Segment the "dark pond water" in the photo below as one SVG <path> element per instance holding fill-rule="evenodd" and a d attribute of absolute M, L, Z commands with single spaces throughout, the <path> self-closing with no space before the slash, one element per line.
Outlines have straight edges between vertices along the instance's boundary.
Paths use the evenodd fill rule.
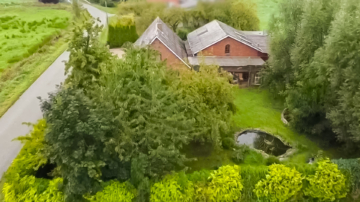
<path fill-rule="evenodd" d="M 284 154 L 290 147 L 284 144 L 282 141 L 275 137 L 271 135 L 264 132 L 258 131 L 250 130 L 242 133 L 238 135 L 237 142 L 239 144 L 244 144 L 249 146 L 249 147 L 264 151 L 268 154 L 272 155 L 277 156 Z"/>

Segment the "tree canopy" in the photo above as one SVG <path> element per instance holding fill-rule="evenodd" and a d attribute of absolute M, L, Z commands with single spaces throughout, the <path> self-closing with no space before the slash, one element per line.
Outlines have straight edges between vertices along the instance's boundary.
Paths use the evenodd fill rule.
<path fill-rule="evenodd" d="M 328 140 L 335 137 L 349 146 L 353 146 L 360 141 L 359 124 L 360 118 L 359 114 L 360 110 L 356 103 L 359 103 L 359 90 L 360 80 L 357 76 L 360 70 L 359 61 L 359 38 L 355 37 L 359 32 L 359 19 L 360 7 L 356 1 L 352 0 L 335 1 L 331 0 L 295 1 L 290 1 L 283 2 L 279 14 L 273 17 L 270 28 L 271 42 L 269 66 L 263 73 L 264 77 L 264 84 L 273 92 L 285 98 L 287 107 L 290 112 L 291 124 L 296 128 L 309 134 L 325 136 Z"/>

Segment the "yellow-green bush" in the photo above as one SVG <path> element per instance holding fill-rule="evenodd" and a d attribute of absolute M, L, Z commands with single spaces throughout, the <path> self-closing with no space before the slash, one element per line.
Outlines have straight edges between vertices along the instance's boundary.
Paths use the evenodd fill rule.
<path fill-rule="evenodd" d="M 91 197 L 87 198 L 90 202 L 131 202 L 132 200 L 135 196 L 135 190 L 130 183 L 126 182 L 125 183 L 121 183 L 117 181 L 111 181 L 109 185 L 105 187 L 102 191 L 96 193 L 96 195 Z"/>
<path fill-rule="evenodd" d="M 236 165 L 232 166 L 228 165 L 227 166 L 223 166 L 216 170 L 211 173 L 209 178 L 210 182 L 206 190 L 206 194 L 208 198 L 208 201 L 221 202 L 232 202 L 236 200 L 240 199 L 243 186 L 241 182 L 240 167 Z"/>
<path fill-rule="evenodd" d="M 304 190 L 305 195 L 315 198 L 317 198 L 323 201 L 334 201 L 338 199 L 346 197 L 348 189 L 346 185 L 346 178 L 344 174 L 342 174 L 337 165 L 333 163 L 328 159 L 318 162 L 318 167 L 317 167 L 315 175 L 310 176 L 306 178 L 310 185 Z"/>
<path fill-rule="evenodd" d="M 111 18 L 108 27 L 108 35 L 107 42 L 110 47 L 111 48 L 116 47 L 120 47 L 126 42 L 134 42 L 137 40 L 138 36 L 133 15 L 127 15 L 125 16 L 115 17 Z"/>
<path fill-rule="evenodd" d="M 188 180 L 185 174 L 181 173 L 177 174 L 165 176 L 163 180 L 159 182 L 154 184 L 151 188 L 151 191 L 150 202 L 189 202 L 193 201 L 194 193 L 194 186 L 192 182 Z"/>
<path fill-rule="evenodd" d="M 285 201 L 295 195 L 301 190 L 302 186 L 302 181 L 303 177 L 301 175 L 296 169 L 292 169 L 285 166 L 277 164 L 272 164 L 274 165 L 269 166 L 269 172 L 267 176 L 266 174 L 266 179 L 260 180 L 256 185 L 254 191 L 258 198 L 262 198 L 271 201 L 281 201 L 279 202 Z"/>
<path fill-rule="evenodd" d="M 48 161 L 43 156 L 41 152 L 44 146 L 44 131 L 46 127 L 46 121 L 43 118 L 33 125 L 33 130 L 27 135 L 16 139 L 25 143 L 19 154 L 14 160 L 5 174 L 6 183 L 5 183 L 2 191 L 4 195 L 5 202 L 38 202 L 53 201 L 51 202 L 63 201 L 63 194 L 59 189 L 62 184 L 63 179 L 57 178 L 52 180 L 37 178 L 34 176 L 39 167 Z"/>

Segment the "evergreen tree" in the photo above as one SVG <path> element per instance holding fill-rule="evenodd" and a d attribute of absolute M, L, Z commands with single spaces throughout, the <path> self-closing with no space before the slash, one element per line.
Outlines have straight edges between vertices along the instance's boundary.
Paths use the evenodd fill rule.
<path fill-rule="evenodd" d="M 112 56 L 107 47 L 99 41 L 99 34 L 102 30 L 102 26 L 100 26 L 91 18 L 86 19 L 84 23 L 78 26 L 73 29 L 73 34 L 68 50 L 70 52 L 70 56 L 69 60 L 66 64 L 65 74 L 70 74 L 66 81 L 67 85 L 72 85 L 78 88 L 84 88 L 86 94 L 88 88 L 91 88 L 92 85 L 97 82 L 98 77 L 101 73 L 100 70 L 102 66 L 109 66 L 109 62 L 112 62 L 111 58 Z"/>

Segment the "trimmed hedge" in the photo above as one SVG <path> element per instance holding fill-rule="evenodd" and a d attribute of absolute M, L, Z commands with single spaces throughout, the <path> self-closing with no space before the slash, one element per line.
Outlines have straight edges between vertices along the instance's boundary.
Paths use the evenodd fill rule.
<path fill-rule="evenodd" d="M 108 35 L 107 42 L 110 47 L 111 48 L 120 47 L 126 42 L 134 42 L 138 39 L 138 35 L 136 31 L 136 28 L 134 19 L 133 15 L 126 15 L 128 16 L 115 17 L 111 18 L 108 27 Z"/>

